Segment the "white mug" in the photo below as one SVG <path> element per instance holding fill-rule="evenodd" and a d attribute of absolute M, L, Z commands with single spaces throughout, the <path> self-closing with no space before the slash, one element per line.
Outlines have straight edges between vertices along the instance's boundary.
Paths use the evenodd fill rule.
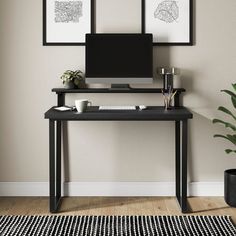
<path fill-rule="evenodd" d="M 78 112 L 79 113 L 81 113 L 85 111 L 88 105 L 92 105 L 92 103 L 86 99 L 78 99 L 80 100 L 75 100 L 75 105 Z"/>

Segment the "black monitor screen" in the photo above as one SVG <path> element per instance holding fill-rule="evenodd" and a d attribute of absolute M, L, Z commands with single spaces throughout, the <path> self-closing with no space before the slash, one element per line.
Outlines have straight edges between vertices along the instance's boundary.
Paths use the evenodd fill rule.
<path fill-rule="evenodd" d="M 153 65 L 152 34 L 86 34 L 86 77 L 91 77 L 118 78 L 118 77 L 122 78 L 129 77 L 127 78 L 137 77 L 139 78 L 144 77 L 152 77 L 153 69 Z"/>

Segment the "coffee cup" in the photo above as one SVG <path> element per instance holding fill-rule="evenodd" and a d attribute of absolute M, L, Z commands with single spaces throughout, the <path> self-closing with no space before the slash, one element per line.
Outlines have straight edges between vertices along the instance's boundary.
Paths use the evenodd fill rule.
<path fill-rule="evenodd" d="M 78 113 L 83 113 L 85 110 L 86 112 L 87 106 L 92 105 L 92 103 L 86 99 L 78 99 L 80 100 L 75 100 L 75 105 Z"/>

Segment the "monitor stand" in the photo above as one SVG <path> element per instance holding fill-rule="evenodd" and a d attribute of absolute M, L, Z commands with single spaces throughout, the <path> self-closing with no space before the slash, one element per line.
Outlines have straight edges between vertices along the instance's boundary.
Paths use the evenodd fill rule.
<path fill-rule="evenodd" d="M 116 89 L 125 90 L 130 90 L 131 88 L 129 84 L 111 84 L 111 88 L 109 89 L 113 90 L 111 89 L 118 90 Z"/>

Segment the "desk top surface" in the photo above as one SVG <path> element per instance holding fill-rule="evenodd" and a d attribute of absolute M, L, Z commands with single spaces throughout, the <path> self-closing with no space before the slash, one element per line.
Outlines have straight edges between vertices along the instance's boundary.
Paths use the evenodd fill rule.
<path fill-rule="evenodd" d="M 56 111 L 54 106 L 45 113 L 45 119 L 58 120 L 69 120 L 74 121 L 72 120 L 97 121 L 133 121 L 138 120 L 142 121 L 148 120 L 146 121 L 164 120 L 162 121 L 168 120 L 172 121 L 177 120 L 181 120 L 192 119 L 193 115 L 187 108 L 183 107 L 176 107 L 169 110 L 165 110 L 163 106 L 150 106 L 146 108 L 148 109 L 142 110 L 108 110 L 98 110 L 98 106 L 91 106 L 87 108 L 86 112 L 82 113 L 78 113 L 77 111 Z"/>

